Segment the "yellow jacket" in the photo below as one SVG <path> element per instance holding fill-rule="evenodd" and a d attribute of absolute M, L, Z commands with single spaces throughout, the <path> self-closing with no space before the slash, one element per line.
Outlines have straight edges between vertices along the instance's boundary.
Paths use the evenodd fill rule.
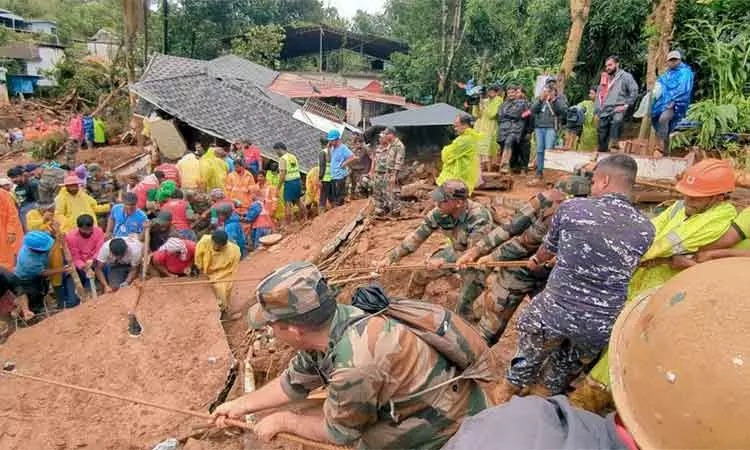
<path fill-rule="evenodd" d="M 210 192 L 210 190 L 217 188 L 225 189 L 225 180 L 228 172 L 228 168 L 226 162 L 216 156 L 213 148 L 209 148 L 199 161 L 200 173 L 201 178 L 205 186 L 206 191 Z"/>
<path fill-rule="evenodd" d="M 230 240 L 222 251 L 215 251 L 210 235 L 204 235 L 198 242 L 196 246 L 195 257 L 195 264 L 201 272 L 205 274 L 211 281 L 222 280 L 226 280 L 232 278 L 239 264 L 241 253 L 239 247 Z M 218 301 L 220 309 L 224 310 L 228 305 L 232 288 L 232 282 L 216 283 L 212 284 L 213 289 Z"/>
<path fill-rule="evenodd" d="M 201 176 L 200 163 L 197 157 L 194 154 L 190 153 L 181 158 L 176 164 L 180 174 L 180 186 L 184 189 L 197 190 L 201 181 Z"/>
<path fill-rule="evenodd" d="M 55 198 L 55 206 L 56 204 L 55 214 L 64 215 L 66 220 L 62 225 L 62 229 L 72 229 L 77 227 L 76 221 L 80 215 L 88 214 L 96 220 L 97 201 L 80 188 L 75 196 L 71 194 L 63 187 Z"/>
<path fill-rule="evenodd" d="M 504 98 L 498 95 L 493 98 L 483 99 L 478 110 L 478 116 L 475 126 L 475 130 L 482 133 L 484 142 L 479 148 L 480 154 L 492 156 L 496 155 L 499 147 L 497 142 L 498 132 L 498 124 L 497 117 Z"/>
<path fill-rule="evenodd" d="M 60 231 L 63 235 L 57 238 L 49 254 L 49 269 L 58 269 L 64 267 L 64 253 L 62 247 L 62 241 L 64 234 L 72 229 L 67 224 L 66 217 L 57 213 L 54 218 L 60 225 Z M 31 209 L 26 216 L 26 223 L 28 231 L 43 231 L 52 234 L 52 224 L 48 222 L 44 222 L 43 214 L 37 209 Z M 62 274 L 55 274 L 50 279 L 53 286 L 60 286 L 62 283 Z"/>
<path fill-rule="evenodd" d="M 482 134 L 471 128 L 466 128 L 452 143 L 445 146 L 441 152 L 442 170 L 436 181 L 436 185 L 441 185 L 446 181 L 452 179 L 457 179 L 465 182 L 470 192 L 475 188 L 479 180 L 479 158 L 478 149 L 481 145 Z"/>

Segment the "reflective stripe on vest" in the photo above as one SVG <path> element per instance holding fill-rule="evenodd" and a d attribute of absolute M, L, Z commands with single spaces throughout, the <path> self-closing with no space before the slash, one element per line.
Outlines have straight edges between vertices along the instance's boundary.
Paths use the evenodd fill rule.
<path fill-rule="evenodd" d="M 326 147 L 323 151 L 325 152 L 326 158 L 326 168 L 325 173 L 321 181 L 328 182 L 332 181 L 332 166 L 330 154 L 330 150 Z"/>
<path fill-rule="evenodd" d="M 285 180 L 288 181 L 299 179 L 300 175 L 297 158 L 293 154 L 287 153 L 282 156 L 286 163 L 286 175 Z"/>

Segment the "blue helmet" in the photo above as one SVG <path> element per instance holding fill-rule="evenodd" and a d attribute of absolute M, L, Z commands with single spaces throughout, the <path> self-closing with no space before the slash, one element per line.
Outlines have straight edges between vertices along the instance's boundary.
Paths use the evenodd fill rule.
<path fill-rule="evenodd" d="M 48 233 L 41 231 L 31 231 L 25 235 L 23 240 L 23 244 L 30 249 L 36 251 L 42 252 L 46 252 L 50 251 L 55 241 Z"/>
<path fill-rule="evenodd" d="M 329 131 L 327 135 L 327 140 L 329 141 L 333 141 L 341 139 L 341 134 L 338 130 L 334 129 L 330 131 Z"/>

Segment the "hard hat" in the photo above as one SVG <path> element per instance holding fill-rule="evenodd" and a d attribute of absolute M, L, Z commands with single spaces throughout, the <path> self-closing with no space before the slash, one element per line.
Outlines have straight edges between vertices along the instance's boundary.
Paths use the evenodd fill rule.
<path fill-rule="evenodd" d="M 327 136 L 327 140 L 329 141 L 333 141 L 341 139 L 341 134 L 338 130 L 334 129 L 328 132 Z"/>
<path fill-rule="evenodd" d="M 675 448 L 745 448 L 749 445 L 747 425 L 750 421 L 750 344 L 747 337 L 750 333 L 750 301 L 743 281 L 750 266 L 750 258 L 726 258 L 700 264 L 678 274 L 663 285 L 629 302 L 614 325 L 609 348 L 612 391 L 619 415 L 639 447 L 644 450 Z"/>
<path fill-rule="evenodd" d="M 676 189 L 681 193 L 687 196 L 696 197 L 708 197 L 732 192 L 735 188 L 735 174 L 730 162 L 728 160 L 708 159 L 704 159 L 686 170 L 677 184 Z"/>

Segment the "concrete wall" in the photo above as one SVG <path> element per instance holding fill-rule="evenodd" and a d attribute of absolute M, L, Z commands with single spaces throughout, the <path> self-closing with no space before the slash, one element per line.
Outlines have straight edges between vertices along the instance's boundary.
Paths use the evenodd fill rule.
<path fill-rule="evenodd" d="M 65 56 L 62 48 L 39 45 L 38 49 L 41 60 L 39 61 L 27 61 L 26 65 L 27 67 L 26 75 L 34 75 L 44 77 L 38 81 L 38 86 L 56 86 L 57 84 L 55 80 L 46 76 L 43 72 L 52 70 L 59 61 Z"/>
<path fill-rule="evenodd" d="M 28 28 L 29 31 L 37 33 L 43 33 L 55 35 L 56 33 L 56 25 L 52 23 L 46 22 L 30 22 Z"/>
<path fill-rule="evenodd" d="M 87 50 L 90 55 L 98 57 L 107 62 L 112 62 L 116 55 L 118 48 L 118 43 L 98 42 L 87 42 Z"/>

